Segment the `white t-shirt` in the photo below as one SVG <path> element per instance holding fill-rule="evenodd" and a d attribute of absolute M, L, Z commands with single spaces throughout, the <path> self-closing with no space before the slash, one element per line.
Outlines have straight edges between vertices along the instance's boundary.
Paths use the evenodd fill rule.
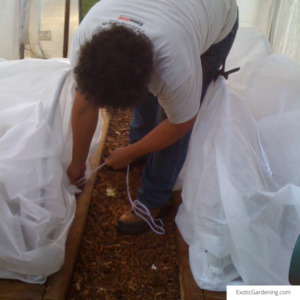
<path fill-rule="evenodd" d="M 93 6 L 81 23 L 74 35 L 72 44 L 70 57 L 72 66 L 76 66 L 81 46 L 102 28 L 106 28 L 114 23 L 126 25 L 133 29 L 144 33 L 152 41 L 154 50 L 154 71 L 148 88 L 150 92 L 157 96 L 160 104 L 164 109 L 170 121 L 176 124 L 186 122 L 196 115 L 199 109 L 202 86 L 202 71 L 200 55 L 204 53 L 209 47 L 225 38 L 232 28 L 236 20 L 237 14 L 236 0 L 157 0 L 153 1 L 145 0 L 102 0 Z"/>

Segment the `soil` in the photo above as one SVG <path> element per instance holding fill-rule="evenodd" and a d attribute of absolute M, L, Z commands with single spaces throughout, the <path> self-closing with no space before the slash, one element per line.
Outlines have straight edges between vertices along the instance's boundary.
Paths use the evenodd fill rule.
<path fill-rule="evenodd" d="M 134 236 L 128 236 L 117 232 L 115 225 L 120 215 L 130 207 L 126 189 L 126 170 L 116 171 L 103 167 L 98 173 L 96 182 L 91 201 L 85 231 L 81 243 L 70 288 L 68 299 L 94 299 L 109 300 L 152 299 L 180 299 L 179 282 L 179 269 L 177 257 L 175 216 L 177 207 L 175 204 L 164 220 L 165 235 L 158 235 L 150 230 L 142 234 Z M 102 160 L 110 154 L 114 149 L 128 144 L 128 131 L 132 113 L 128 110 L 111 112 L 110 124 L 104 148 Z M 141 164 L 131 167 L 129 181 L 131 197 L 136 200 L 135 191 L 141 184 L 141 176 L 144 165 Z"/>

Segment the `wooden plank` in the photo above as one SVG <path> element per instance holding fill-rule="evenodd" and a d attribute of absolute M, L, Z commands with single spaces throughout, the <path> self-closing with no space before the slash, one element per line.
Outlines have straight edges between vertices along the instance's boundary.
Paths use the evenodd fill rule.
<path fill-rule="evenodd" d="M 17 280 L 7 280 L 1 279 L 0 282 L 0 299 L 3 300 L 13 300 L 11 299 L 18 300 L 42 300 L 44 292 L 45 286 L 43 285 L 36 284 L 32 284 L 21 282 Z"/>
<path fill-rule="evenodd" d="M 67 237 L 65 252 L 65 260 L 63 265 L 59 271 L 51 276 L 49 276 L 45 284 L 41 285 L 25 283 L 17 280 L 10 280 L 0 279 L 0 300 L 10 300 L 14 299 L 19 300 L 61 300 L 66 299 L 69 286 L 71 280 L 76 257 L 84 229 L 85 224 L 87 217 L 89 205 L 96 179 L 96 172 L 91 177 L 82 193 L 76 199 L 77 203 L 75 216 Z M 102 134 L 100 142 L 96 152 L 90 161 L 91 169 L 95 168 L 100 162 L 109 125 L 109 114 L 104 110 L 101 111 L 102 129 Z"/>
<path fill-rule="evenodd" d="M 195 281 L 190 268 L 189 259 L 188 245 L 184 241 L 180 232 L 177 227 L 176 231 L 177 239 L 178 260 L 179 264 L 179 272 L 181 300 L 226 300 L 226 292 L 215 292 L 201 289 Z M 182 202 L 181 197 L 181 192 L 173 193 L 173 198 L 178 205 Z"/>

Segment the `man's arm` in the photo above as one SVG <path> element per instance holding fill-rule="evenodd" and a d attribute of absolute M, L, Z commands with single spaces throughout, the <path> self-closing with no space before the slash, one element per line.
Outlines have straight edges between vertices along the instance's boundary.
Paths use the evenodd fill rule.
<path fill-rule="evenodd" d="M 77 180 L 84 176 L 86 167 L 86 162 L 88 155 L 92 139 L 97 125 L 99 112 L 99 108 L 93 106 L 86 101 L 83 95 L 78 92 L 76 92 L 74 103 L 72 111 L 72 121 L 73 143 L 72 160 L 70 165 L 68 168 L 67 173 L 69 177 L 72 184 L 75 184 Z"/>
<path fill-rule="evenodd" d="M 171 123 L 168 119 L 165 120 L 156 127 L 147 135 L 144 138 L 137 142 L 128 146 L 117 149 L 111 153 L 109 157 L 106 160 L 106 165 L 111 167 L 115 169 L 120 169 L 125 167 L 133 161 L 138 158 L 144 155 L 157 151 L 159 151 L 175 143 L 176 142 L 191 131 L 196 118 L 196 116 L 186 122 L 179 124 L 175 124 Z"/>

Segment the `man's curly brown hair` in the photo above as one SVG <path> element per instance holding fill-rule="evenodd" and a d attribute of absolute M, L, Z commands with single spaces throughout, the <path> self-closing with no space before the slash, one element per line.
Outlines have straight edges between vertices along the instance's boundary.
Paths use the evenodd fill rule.
<path fill-rule="evenodd" d="M 144 35 L 122 25 L 114 25 L 107 29 L 104 29 L 93 35 L 92 39 L 83 45 L 80 52 L 78 63 L 74 70 L 78 91 L 91 103 L 99 107 L 118 108 L 128 108 L 136 105 L 142 100 L 147 90 L 147 86 L 150 81 L 153 65 L 152 60 L 153 58 L 152 45 L 151 41 Z"/>

